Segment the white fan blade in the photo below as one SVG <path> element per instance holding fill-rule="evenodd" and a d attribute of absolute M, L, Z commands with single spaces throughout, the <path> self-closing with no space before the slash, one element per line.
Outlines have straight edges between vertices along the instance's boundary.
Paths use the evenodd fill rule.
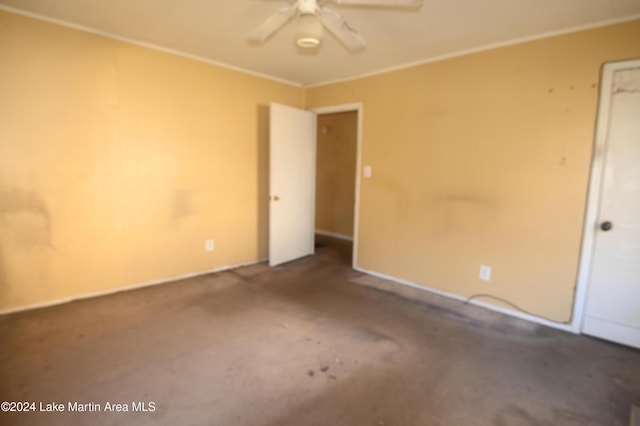
<path fill-rule="evenodd" d="M 331 9 L 324 8 L 318 11 L 317 16 L 326 27 L 349 49 L 353 51 L 363 50 L 366 46 L 366 43 L 362 37 L 352 28 L 348 24 L 339 13 Z"/>
<path fill-rule="evenodd" d="M 337 4 L 344 5 L 367 6 L 402 6 L 413 7 L 422 6 L 424 0 L 330 0 Z"/>
<path fill-rule="evenodd" d="M 276 31 L 290 20 L 296 13 L 296 9 L 293 5 L 289 7 L 285 7 L 280 9 L 271 15 L 250 34 L 248 38 L 249 42 L 255 42 L 259 43 L 265 40 Z"/>

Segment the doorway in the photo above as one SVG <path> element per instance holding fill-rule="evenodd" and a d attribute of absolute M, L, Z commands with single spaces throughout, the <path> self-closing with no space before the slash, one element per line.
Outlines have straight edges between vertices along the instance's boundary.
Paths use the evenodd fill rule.
<path fill-rule="evenodd" d="M 345 240 L 353 240 L 353 231 L 355 200 L 356 159 L 357 155 L 357 111 L 352 111 L 318 115 L 317 121 L 316 190 L 316 210 L 315 233 Z"/>
<path fill-rule="evenodd" d="M 315 249 L 320 249 L 329 245 L 341 248 L 341 252 L 348 254 L 340 258 L 351 264 L 355 203 L 355 191 L 357 148 L 357 111 L 347 111 L 317 115 L 316 153 Z"/>
<path fill-rule="evenodd" d="M 321 108 L 308 111 L 275 103 L 270 104 L 269 157 L 269 266 L 276 266 L 314 253 L 316 185 L 316 155 L 317 117 L 320 115 L 352 111 L 356 112 L 356 150 L 354 170 L 355 178 L 355 186 L 348 185 L 354 193 L 352 221 L 349 221 L 352 234 L 351 265 L 355 268 L 357 264 L 358 222 L 360 175 L 360 158 L 362 139 L 362 107 L 360 103 Z M 325 129 L 329 134 L 331 129 Z"/>
<path fill-rule="evenodd" d="M 315 223 L 316 245 L 318 249 L 332 239 L 340 240 L 339 245 L 351 244 L 350 262 L 354 267 L 356 263 L 355 255 L 356 251 L 359 177 L 361 112 L 360 103 L 312 110 L 317 114 L 316 161 L 316 200 Z"/>

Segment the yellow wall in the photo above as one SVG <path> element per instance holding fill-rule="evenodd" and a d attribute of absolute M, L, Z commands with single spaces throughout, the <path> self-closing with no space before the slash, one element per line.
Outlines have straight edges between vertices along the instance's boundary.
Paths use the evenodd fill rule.
<path fill-rule="evenodd" d="M 599 67 L 606 61 L 640 57 L 640 20 L 492 50 L 371 77 L 304 90 L 241 73 L 0 11 L 0 311 L 110 290 L 262 258 L 267 255 L 267 168 L 268 102 L 311 108 L 355 102 L 364 103 L 362 162 L 373 166 L 373 179 L 362 179 L 358 259 L 358 266 L 465 297 L 477 293 L 490 293 L 509 300 L 527 310 L 557 321 L 569 321 L 576 278 L 596 110 Z M 494 267 L 491 283 L 480 282 L 477 277 L 480 263 Z M 204 252 L 204 239 L 215 238 L 216 251 Z"/>
<path fill-rule="evenodd" d="M 0 311 L 53 301 L 264 258 L 267 253 L 267 169 L 268 103 L 273 101 L 303 107 L 303 89 L 0 11 Z M 204 252 L 204 240 L 214 238 L 216 251 Z"/>
<path fill-rule="evenodd" d="M 319 115 L 317 125 L 317 164 L 316 195 L 316 230 L 352 237 L 353 233 L 357 145 L 357 111 L 344 112 Z"/>
<path fill-rule="evenodd" d="M 570 320 L 576 281 L 595 121 L 600 65 L 606 61 L 640 57 L 640 20 L 511 46 L 365 78 L 307 89 L 307 107 L 311 108 L 355 102 L 363 102 L 363 164 L 373 165 L 373 179 L 362 179 L 359 224 L 358 266 L 464 297 L 487 292 L 505 299 L 535 314 L 562 322 Z M 493 279 L 488 283 L 479 281 L 478 274 L 481 263 L 493 267 Z"/>

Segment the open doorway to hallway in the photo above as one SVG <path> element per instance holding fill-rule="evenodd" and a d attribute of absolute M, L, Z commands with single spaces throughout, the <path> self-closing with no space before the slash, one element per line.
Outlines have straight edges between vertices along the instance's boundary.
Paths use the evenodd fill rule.
<path fill-rule="evenodd" d="M 358 111 L 346 111 L 333 113 L 319 114 L 317 119 L 316 210 L 315 228 L 316 232 L 316 248 L 319 248 L 328 241 L 327 237 L 353 242 L 354 228 L 358 134 Z"/>

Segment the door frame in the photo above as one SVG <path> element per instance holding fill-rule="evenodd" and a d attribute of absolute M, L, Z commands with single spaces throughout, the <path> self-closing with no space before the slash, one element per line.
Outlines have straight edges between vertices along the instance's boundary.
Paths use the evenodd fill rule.
<path fill-rule="evenodd" d="M 357 112 L 357 127 L 356 166 L 355 199 L 354 210 L 353 227 L 352 264 L 353 269 L 357 267 L 357 250 L 358 246 L 360 198 L 361 174 L 361 162 L 362 134 L 363 112 L 363 106 L 362 102 L 358 102 L 325 107 L 313 108 L 308 110 L 319 115 L 344 112 Z"/>
<path fill-rule="evenodd" d="M 588 199 L 586 209 L 575 297 L 572 318 L 571 331 L 575 333 L 581 333 L 584 320 L 592 265 L 594 260 L 595 236 L 598 224 L 598 216 L 602 192 L 603 176 L 606 157 L 607 139 L 610 117 L 613 76 L 616 71 L 632 68 L 640 67 L 640 59 L 604 63 L 601 69 L 600 88 L 598 103 L 598 108 L 592 154 L 592 162 L 588 192 Z"/>

